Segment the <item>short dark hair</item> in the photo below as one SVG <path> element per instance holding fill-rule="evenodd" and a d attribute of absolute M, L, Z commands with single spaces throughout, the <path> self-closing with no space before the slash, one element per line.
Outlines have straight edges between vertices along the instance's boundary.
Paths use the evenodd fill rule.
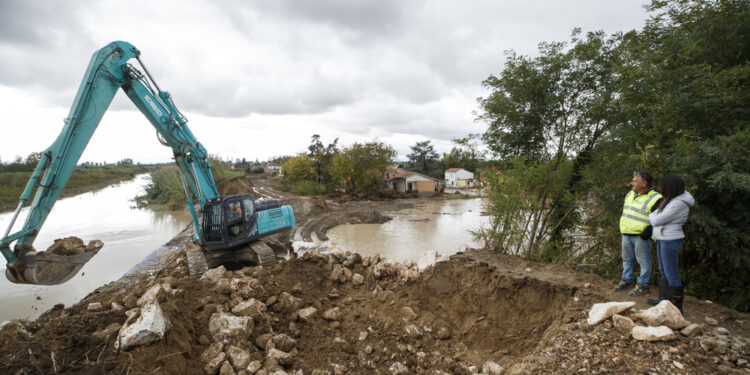
<path fill-rule="evenodd" d="M 634 176 L 639 176 L 646 181 L 649 186 L 651 186 L 653 180 L 653 176 L 648 172 L 634 172 Z"/>
<path fill-rule="evenodd" d="M 681 177 L 677 176 L 665 176 L 659 180 L 657 189 L 659 193 L 663 196 L 662 202 L 659 207 L 660 213 L 672 199 L 679 195 L 683 194 L 685 191 L 685 182 Z"/>

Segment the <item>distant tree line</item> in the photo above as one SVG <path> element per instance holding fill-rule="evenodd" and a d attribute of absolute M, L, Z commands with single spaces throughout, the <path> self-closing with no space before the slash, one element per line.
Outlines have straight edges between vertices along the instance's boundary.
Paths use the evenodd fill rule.
<path fill-rule="evenodd" d="M 339 148 L 337 139 L 326 145 L 321 140 L 318 134 L 311 136 L 311 142 L 308 152 L 285 158 L 281 165 L 284 178 L 282 182 L 284 188 L 299 194 L 318 194 L 339 192 L 348 193 L 380 194 L 386 191 L 386 177 L 390 167 L 401 164 L 404 169 L 424 174 L 442 180 L 446 169 L 456 167 L 463 168 L 473 172 L 478 170 L 484 161 L 482 153 L 477 150 L 477 136 L 469 136 L 464 139 L 454 140 L 455 145 L 449 153 L 444 153 L 441 157 L 435 150 L 430 140 L 421 141 L 410 147 L 412 151 L 408 156 L 408 162 L 400 163 L 395 162 L 396 152 L 392 146 L 378 141 L 356 143 L 347 147 Z"/>

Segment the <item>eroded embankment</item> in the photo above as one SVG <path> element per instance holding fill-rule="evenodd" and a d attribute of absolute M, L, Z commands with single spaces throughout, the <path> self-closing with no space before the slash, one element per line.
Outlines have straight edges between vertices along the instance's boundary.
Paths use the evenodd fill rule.
<path fill-rule="evenodd" d="M 0 369 L 4 373 L 102 373 L 145 373 L 200 374 L 220 369 L 206 367 L 212 359 L 222 355 L 235 372 L 246 369 L 249 362 L 257 361 L 267 370 L 303 371 L 326 370 L 333 373 L 416 372 L 439 370 L 460 374 L 491 360 L 506 367 L 536 349 L 546 330 L 559 327 L 567 317 L 563 307 L 571 300 L 572 289 L 528 279 L 501 276 L 479 263 L 442 262 L 420 275 L 416 270 L 373 258 L 319 255 L 308 254 L 268 268 L 249 267 L 199 280 L 185 276 L 184 258 L 177 256 L 166 270 L 150 280 L 119 289 L 113 284 L 102 288 L 71 308 L 55 308 L 32 323 L 12 323 L 0 330 Z M 127 319 L 125 311 L 137 308 L 137 300 L 154 285 L 169 285 L 159 303 L 171 326 L 163 340 L 126 351 L 115 351 L 114 344 L 120 327 Z M 221 337 L 211 330 L 210 321 L 222 313 L 238 316 L 252 315 L 252 328 L 242 333 Z M 287 357 L 272 360 L 268 340 L 276 337 Z M 231 352 L 247 352 L 247 360 L 236 364 L 227 355 Z M 237 308 L 255 300 L 262 308 L 246 313 Z M 89 303 L 102 303 L 102 310 L 88 311 Z M 203 355 L 213 344 L 215 352 Z"/>

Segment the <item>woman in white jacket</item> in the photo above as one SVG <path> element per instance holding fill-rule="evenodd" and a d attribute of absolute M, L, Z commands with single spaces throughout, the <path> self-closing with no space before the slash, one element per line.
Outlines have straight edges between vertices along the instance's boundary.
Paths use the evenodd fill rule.
<path fill-rule="evenodd" d="M 653 237 L 656 242 L 658 264 L 661 275 L 659 283 L 659 300 L 647 300 L 652 304 L 656 304 L 664 299 L 668 299 L 682 311 L 684 297 L 682 284 L 679 277 L 678 265 L 679 253 L 683 247 L 684 233 L 681 226 L 687 221 L 689 210 L 695 203 L 694 198 L 685 189 L 684 180 L 678 176 L 667 176 L 660 179 L 657 186 L 657 190 L 663 197 L 661 204 L 648 216 L 653 229 Z"/>

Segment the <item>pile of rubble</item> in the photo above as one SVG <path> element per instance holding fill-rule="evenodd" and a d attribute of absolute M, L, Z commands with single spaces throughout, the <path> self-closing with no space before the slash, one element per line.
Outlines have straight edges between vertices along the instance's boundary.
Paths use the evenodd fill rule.
<path fill-rule="evenodd" d="M 634 311 L 632 302 L 597 304 L 602 298 L 574 285 L 558 284 L 528 276 L 528 270 L 503 271 L 500 263 L 478 261 L 469 254 L 460 254 L 443 261 L 436 253 L 406 265 L 375 256 L 365 257 L 333 248 L 328 252 L 313 251 L 270 267 L 248 267 L 230 270 L 221 267 L 208 271 L 199 279 L 188 277 L 184 253 L 176 254 L 165 269 L 150 277 L 124 279 L 101 288 L 70 308 L 57 306 L 33 322 L 16 321 L 0 329 L 0 373 L 21 374 L 74 373 L 253 374 L 414 374 L 630 373 L 634 372 L 671 373 L 750 373 L 748 341 L 724 328 L 707 324 L 689 324 L 668 301 L 650 310 Z"/>

